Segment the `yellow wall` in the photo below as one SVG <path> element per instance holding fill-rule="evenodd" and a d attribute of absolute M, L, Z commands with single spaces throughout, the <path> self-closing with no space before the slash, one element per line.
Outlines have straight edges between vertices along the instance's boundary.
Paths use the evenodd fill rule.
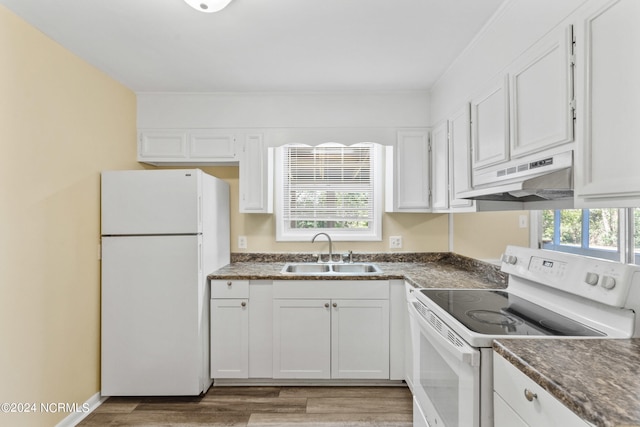
<path fill-rule="evenodd" d="M 395 213 L 383 215 L 383 240 L 378 242 L 334 242 L 334 253 L 342 253 L 352 250 L 356 252 L 437 252 L 448 250 L 448 214 Z M 238 167 L 202 167 L 205 172 L 225 180 L 230 184 L 231 194 L 231 252 L 264 253 L 291 252 L 319 252 L 326 253 L 328 246 L 324 240 L 319 240 L 315 243 L 305 242 L 275 242 L 275 219 L 273 214 L 239 214 Z M 403 236 L 403 249 L 389 249 L 389 236 Z M 238 250 L 237 237 L 242 235 L 247 237 L 247 249 Z"/>
<path fill-rule="evenodd" d="M 487 212 L 454 214 L 453 225 L 454 234 L 453 241 L 453 252 L 473 258 L 488 260 L 499 259 L 507 245 L 529 246 L 529 211 L 506 211 L 504 212 Z M 520 229 L 519 218 L 522 215 L 526 216 L 526 227 Z"/>
<path fill-rule="evenodd" d="M 100 307 L 100 266 L 98 258 L 99 228 L 99 172 L 104 169 L 141 168 L 136 161 L 135 94 L 70 53 L 7 10 L 4 6 L 0 7 L 0 402 L 75 403 L 81 404 L 99 391 Z M 69 413 L 0 414 L 0 425 L 23 426 L 53 426 Z"/>

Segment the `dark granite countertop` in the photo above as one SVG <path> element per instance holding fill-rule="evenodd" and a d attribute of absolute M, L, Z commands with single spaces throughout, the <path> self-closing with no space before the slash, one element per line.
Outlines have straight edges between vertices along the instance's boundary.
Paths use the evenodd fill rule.
<path fill-rule="evenodd" d="M 623 427 L 640 426 L 640 339 L 501 339 L 494 342 L 493 349 L 583 419 L 597 426 L 612 427 Z"/>
<path fill-rule="evenodd" d="M 286 262 L 313 262 L 312 254 L 288 254 L 232 254 L 232 262 L 208 275 L 209 280 L 380 280 L 403 279 L 417 287 L 434 288 L 506 288 L 506 277 L 497 266 L 451 253 L 408 253 L 386 254 L 354 254 L 354 262 L 373 262 L 381 268 L 382 273 L 357 275 L 317 275 L 309 274 L 301 275 L 280 273 Z"/>

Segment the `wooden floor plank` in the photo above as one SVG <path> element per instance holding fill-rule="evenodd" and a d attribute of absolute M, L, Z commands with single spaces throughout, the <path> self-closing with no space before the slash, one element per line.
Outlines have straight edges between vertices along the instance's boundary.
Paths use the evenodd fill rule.
<path fill-rule="evenodd" d="M 410 391 L 405 387 L 288 387 L 213 387 L 203 396 L 154 397 L 111 397 L 78 425 L 82 427 L 103 426 L 136 426 L 173 427 L 200 426 L 257 427 L 412 427 L 412 399 Z"/>
<path fill-rule="evenodd" d="M 250 416 L 248 413 L 205 413 L 154 411 L 134 411 L 134 413 L 119 415 L 112 420 L 109 426 L 135 426 L 139 427 L 143 426 L 156 427 L 195 426 L 215 426 L 246 427 Z"/>
<path fill-rule="evenodd" d="M 406 399 L 400 399 L 394 398 L 390 399 L 384 398 L 357 398 L 334 397 L 330 398 L 308 398 L 307 413 L 397 413 L 412 413 L 412 402 Z"/>
<path fill-rule="evenodd" d="M 342 397 L 365 398 L 379 397 L 388 398 L 398 398 L 411 399 L 411 391 L 406 387 L 345 387 L 282 387 L 280 393 L 280 397 L 331 397 Z"/>
<path fill-rule="evenodd" d="M 306 412 L 307 398 L 285 398 L 239 397 L 225 396 L 215 399 L 204 399 L 197 403 L 165 403 L 161 404 L 149 403 L 142 403 L 137 406 L 136 411 L 155 411 L 209 413 L 218 412 L 222 412 L 231 413 L 236 412 L 243 413 L 266 412 Z"/>
<path fill-rule="evenodd" d="M 412 427 L 412 418 L 411 414 L 310 414 L 252 414 L 248 423 L 248 427 L 272 427 L 276 426 L 297 427 L 389 427 Z"/>

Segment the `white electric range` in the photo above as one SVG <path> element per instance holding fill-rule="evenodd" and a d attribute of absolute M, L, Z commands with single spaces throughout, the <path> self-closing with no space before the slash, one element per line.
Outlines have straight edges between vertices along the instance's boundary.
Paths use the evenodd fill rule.
<path fill-rule="evenodd" d="M 414 426 L 461 427 L 493 427 L 493 402 L 492 341 L 499 338 L 627 338 L 640 336 L 640 316 L 635 316 L 640 308 L 640 266 L 624 264 L 600 259 L 551 251 L 509 246 L 502 258 L 501 270 L 509 275 L 508 288 L 499 290 L 475 289 L 414 289 L 408 298 L 414 359 L 413 391 L 414 395 Z"/>

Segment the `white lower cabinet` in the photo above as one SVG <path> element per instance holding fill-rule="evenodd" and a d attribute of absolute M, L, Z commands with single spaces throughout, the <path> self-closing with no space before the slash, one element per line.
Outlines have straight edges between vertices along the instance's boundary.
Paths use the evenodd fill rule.
<path fill-rule="evenodd" d="M 493 361 L 494 375 L 494 417 L 495 427 L 543 426 L 550 427 L 583 427 L 592 425 L 585 421 L 501 356 L 494 353 Z"/>
<path fill-rule="evenodd" d="M 210 346 L 211 378 L 248 378 L 249 332 L 249 281 L 211 281 L 210 322 Z"/>
<path fill-rule="evenodd" d="M 371 300 L 275 299 L 274 304 L 274 344 L 273 348 L 274 378 L 323 379 L 389 379 L 389 300 Z"/>
<path fill-rule="evenodd" d="M 215 280 L 211 282 L 210 321 L 210 378 L 223 379 L 272 378 L 272 285 L 272 281 Z"/>
<path fill-rule="evenodd" d="M 351 280 L 322 281 L 304 280 L 271 281 L 213 280 L 211 284 L 211 377 L 215 379 L 296 379 L 314 380 L 331 379 L 361 379 L 398 380 L 403 378 L 404 318 L 401 314 L 404 307 L 402 281 L 395 288 L 399 298 L 394 298 L 394 308 L 390 307 L 390 285 L 388 281 Z M 390 341 L 400 348 L 392 351 Z"/>
<path fill-rule="evenodd" d="M 331 307 L 331 377 L 343 379 L 389 379 L 389 300 L 332 300 Z"/>
<path fill-rule="evenodd" d="M 494 392 L 494 425 L 498 427 L 500 426 L 519 427 L 529 427 L 527 423 L 504 401 L 500 395 Z"/>
<path fill-rule="evenodd" d="M 389 379 L 389 284 L 385 281 L 337 281 L 333 282 L 295 281 L 274 282 L 273 319 L 273 378 L 315 379 Z"/>
<path fill-rule="evenodd" d="M 328 379 L 331 375 L 330 355 L 331 351 L 331 322 L 330 301 L 315 299 L 308 300 L 294 299 L 274 299 L 273 304 L 274 319 L 273 372 L 273 378 L 301 378 Z"/>
<path fill-rule="evenodd" d="M 248 324 L 249 314 L 248 299 L 211 299 L 211 378 L 248 378 Z"/>

